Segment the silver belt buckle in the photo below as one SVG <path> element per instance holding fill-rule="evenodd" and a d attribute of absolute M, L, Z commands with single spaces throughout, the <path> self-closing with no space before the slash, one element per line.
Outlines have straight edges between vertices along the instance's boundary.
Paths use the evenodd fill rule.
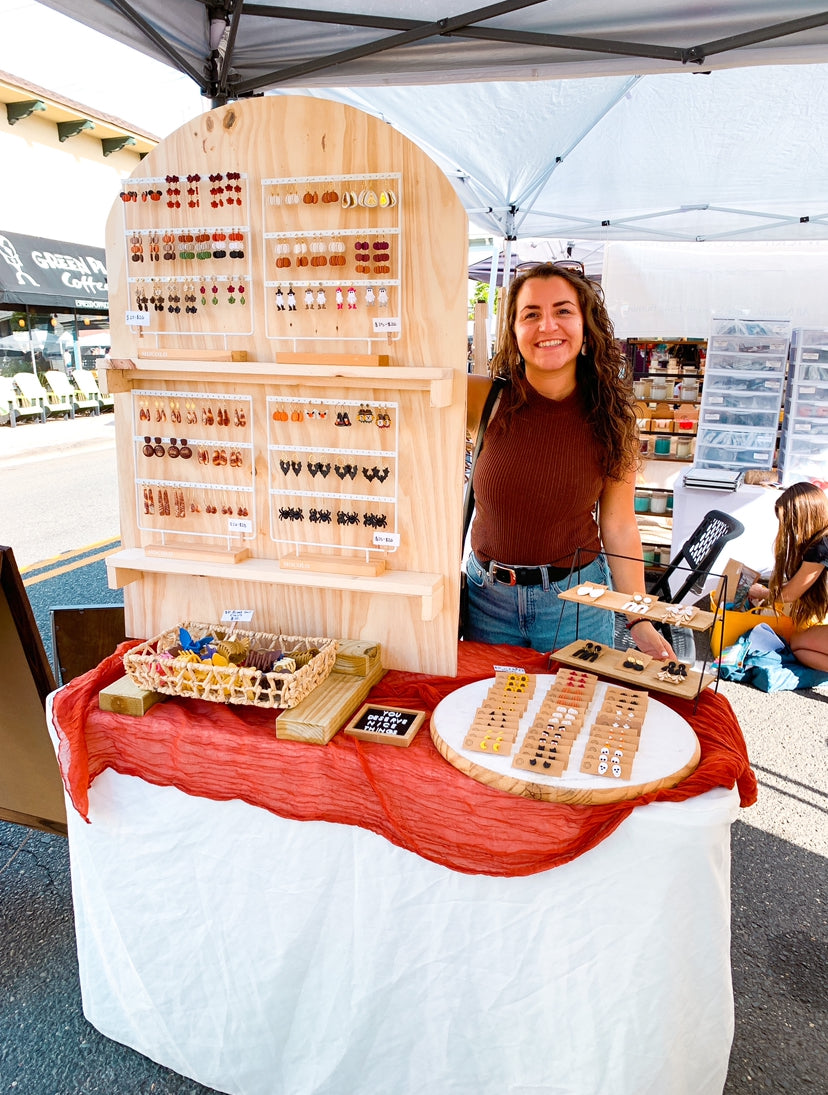
<path fill-rule="evenodd" d="M 493 579 L 498 580 L 496 577 L 495 571 L 501 571 L 509 575 L 509 579 L 508 586 L 515 586 L 517 583 L 515 569 L 493 562 L 491 569 Z"/>

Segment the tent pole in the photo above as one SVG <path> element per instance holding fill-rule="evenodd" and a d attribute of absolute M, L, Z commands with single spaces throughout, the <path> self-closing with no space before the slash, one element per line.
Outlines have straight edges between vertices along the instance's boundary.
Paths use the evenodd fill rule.
<path fill-rule="evenodd" d="M 489 305 L 487 317 L 487 354 L 491 353 L 493 342 L 495 315 L 495 305 L 497 290 L 499 256 L 503 245 L 503 239 L 492 236 L 492 260 L 488 296 Z"/>

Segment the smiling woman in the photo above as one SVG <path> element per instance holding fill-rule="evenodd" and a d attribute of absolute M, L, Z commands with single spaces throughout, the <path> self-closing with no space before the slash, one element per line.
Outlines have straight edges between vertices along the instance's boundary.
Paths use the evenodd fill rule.
<path fill-rule="evenodd" d="M 535 390 L 548 398 L 563 399 L 576 389 L 576 362 L 584 346 L 584 324 L 576 291 L 564 277 L 539 278 L 533 277 L 524 282 L 516 301 L 515 337 L 520 354 L 523 359 L 526 379 Z"/>
<path fill-rule="evenodd" d="M 556 650 L 585 635 L 611 647 L 613 640 L 613 613 L 559 601 L 558 593 L 584 581 L 609 586 L 631 595 L 645 591 L 641 543 L 634 514 L 634 491 L 639 452 L 631 393 L 622 376 L 623 360 L 598 286 L 586 277 L 579 263 L 541 264 L 519 273 L 509 290 L 504 341 L 493 361 L 494 371 L 507 381 L 474 468 L 475 519 L 471 531 L 472 553 L 467 563 L 468 589 L 467 639 Z M 628 624 L 640 650 L 656 658 L 675 657 L 671 648 L 649 621 L 633 617 Z"/>

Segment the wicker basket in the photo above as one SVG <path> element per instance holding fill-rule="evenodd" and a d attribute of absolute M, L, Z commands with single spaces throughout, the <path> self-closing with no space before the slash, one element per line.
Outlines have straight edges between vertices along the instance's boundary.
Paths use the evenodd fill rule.
<path fill-rule="evenodd" d="M 241 704 L 284 709 L 294 707 L 324 681 L 331 671 L 336 658 L 338 643 L 334 639 L 287 636 L 235 629 L 231 626 L 186 622 L 181 625 L 196 642 L 208 636 L 230 643 L 248 639 L 251 647 L 261 651 L 282 651 L 286 656 L 305 654 L 314 648 L 317 652 L 305 664 L 291 673 L 265 672 L 253 667 L 232 665 L 220 666 L 209 662 L 191 661 L 165 653 L 180 648 L 179 627 L 173 628 L 129 651 L 124 658 L 126 672 L 139 687 L 165 694 L 203 699 L 214 702 Z"/>

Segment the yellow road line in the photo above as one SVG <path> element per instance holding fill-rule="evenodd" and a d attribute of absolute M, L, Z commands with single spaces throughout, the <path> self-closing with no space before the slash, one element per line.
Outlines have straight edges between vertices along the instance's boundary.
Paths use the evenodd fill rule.
<path fill-rule="evenodd" d="M 32 564 L 20 569 L 21 575 L 25 575 L 30 572 L 40 570 L 45 567 L 71 559 L 75 559 L 87 552 L 106 547 L 110 547 L 120 542 L 120 537 L 116 537 L 91 544 L 81 549 L 65 552 L 55 557 Z"/>
<path fill-rule="evenodd" d="M 46 573 L 23 580 L 24 588 L 52 578 L 78 569 L 89 564 L 105 559 L 111 553 L 110 549 L 94 555 L 85 557 L 74 562 L 51 570 Z"/>

